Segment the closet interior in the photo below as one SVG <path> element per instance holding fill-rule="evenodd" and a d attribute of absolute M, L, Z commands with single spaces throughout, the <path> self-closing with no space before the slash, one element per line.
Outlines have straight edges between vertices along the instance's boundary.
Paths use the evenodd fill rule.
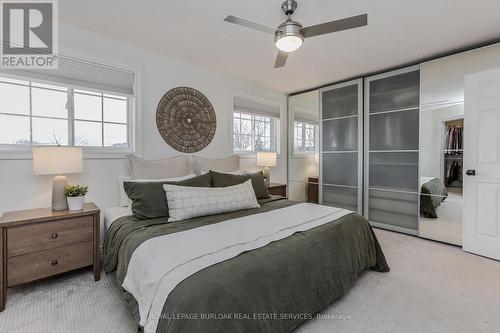
<path fill-rule="evenodd" d="M 463 118 L 458 119 L 445 122 L 445 135 L 443 140 L 444 168 L 444 178 L 446 187 L 451 188 L 456 188 L 461 191 L 463 184 L 463 142 L 464 122 Z"/>

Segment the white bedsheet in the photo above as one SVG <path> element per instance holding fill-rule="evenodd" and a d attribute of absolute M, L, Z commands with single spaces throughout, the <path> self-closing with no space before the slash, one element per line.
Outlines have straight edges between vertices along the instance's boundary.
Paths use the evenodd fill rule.
<path fill-rule="evenodd" d="M 420 176 L 420 186 L 421 186 L 426 183 L 436 178 L 437 177 L 426 177 L 422 176 L 421 178 Z"/>
<path fill-rule="evenodd" d="M 199 271 L 207 267 L 234 257 L 244 252 L 262 247 L 274 241 L 288 237 L 297 232 L 308 230 L 335 220 L 352 212 L 348 210 L 308 203 L 304 203 L 271 211 L 234 219 L 202 227 L 150 239 L 139 246 L 132 255 L 124 281 L 123 286 L 138 301 L 140 316 L 140 324 L 144 326 L 146 333 L 155 332 L 164 303 L 170 293 L 180 282 Z"/>
<path fill-rule="evenodd" d="M 112 223 L 120 217 L 132 215 L 131 208 L 129 207 L 115 207 L 105 210 L 104 215 L 104 221 L 106 229 L 107 230 L 108 230 Z"/>

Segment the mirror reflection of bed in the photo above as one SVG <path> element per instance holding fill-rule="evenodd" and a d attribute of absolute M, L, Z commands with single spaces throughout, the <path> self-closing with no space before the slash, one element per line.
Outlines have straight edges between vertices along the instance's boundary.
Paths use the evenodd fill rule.
<path fill-rule="evenodd" d="M 419 236 L 456 245 L 462 245 L 462 224 L 463 194 L 462 190 L 463 174 L 463 138 L 464 132 L 463 109 L 463 102 L 451 105 L 445 105 L 423 108 L 421 113 L 422 121 L 421 152 L 420 185 L 420 213 Z"/>
<path fill-rule="evenodd" d="M 420 215 L 420 235 L 423 237 L 457 245 L 462 245 L 462 207 L 463 203 L 462 192 L 461 188 L 446 187 L 442 179 L 430 177 L 421 177 Z M 429 188 L 433 191 L 434 195 L 429 195 Z"/>

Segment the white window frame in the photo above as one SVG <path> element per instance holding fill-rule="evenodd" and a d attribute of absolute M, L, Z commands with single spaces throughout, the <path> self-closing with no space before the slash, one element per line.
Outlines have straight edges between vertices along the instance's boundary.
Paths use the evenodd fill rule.
<path fill-rule="evenodd" d="M 249 112 L 237 111 L 233 110 L 231 114 L 231 148 L 233 153 L 241 155 L 248 154 L 254 154 L 258 152 L 277 152 L 279 149 L 279 140 L 278 136 L 280 123 L 280 119 L 278 117 L 274 117 L 270 115 L 265 115 L 254 113 Z M 235 113 L 243 114 L 251 116 L 251 150 L 241 150 L 235 149 L 234 144 L 234 121 Z M 255 117 L 265 117 L 270 119 L 270 150 L 255 150 L 254 143 L 255 145 L 255 128 L 254 124 L 255 120 Z"/>
<path fill-rule="evenodd" d="M 293 125 L 293 140 L 292 144 L 293 150 L 294 155 L 311 155 L 317 153 L 319 150 L 319 126 L 316 124 L 311 122 L 294 120 Z M 306 126 L 313 126 L 314 130 L 314 149 L 309 151 L 305 150 L 306 144 L 305 146 L 306 141 L 311 141 L 306 139 Z M 301 146 L 302 148 L 301 150 L 297 150 L 295 145 L 296 139 L 295 134 L 296 124 L 301 124 L 303 127 L 301 140 L 302 144 Z"/>
<path fill-rule="evenodd" d="M 74 95 L 74 90 L 82 90 L 99 94 L 106 94 L 118 96 L 123 96 L 127 101 L 127 135 L 128 147 L 113 147 L 77 146 L 83 148 L 84 158 L 123 158 L 129 154 L 139 153 L 139 129 L 140 123 L 138 115 L 138 106 L 137 91 L 132 95 L 75 85 L 40 79 L 35 79 L 25 76 L 0 73 L 0 81 L 2 81 L 2 77 L 15 80 L 29 81 L 30 97 L 31 100 L 31 91 L 32 83 L 36 83 L 64 87 L 68 89 L 68 146 L 74 146 Z M 0 160 L 5 159 L 32 159 L 32 148 L 45 145 L 21 144 L 0 144 Z M 24 115 L 14 114 L 12 115 L 30 118 L 30 142 L 32 142 L 32 105 L 30 100 L 30 111 L 29 115 Z M 56 119 L 63 119 L 63 118 L 44 116 L 35 116 L 35 118 Z M 94 121 L 102 124 L 107 123 L 114 123 L 102 120 L 100 121 Z M 0 111 L 0 114 L 9 114 L 5 113 Z M 4 82 L 10 84 L 16 83 Z M 42 88 L 49 90 L 51 88 Z"/>

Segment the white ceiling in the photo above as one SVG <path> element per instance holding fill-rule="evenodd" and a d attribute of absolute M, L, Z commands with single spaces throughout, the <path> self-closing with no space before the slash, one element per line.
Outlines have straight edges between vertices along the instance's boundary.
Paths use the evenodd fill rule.
<path fill-rule="evenodd" d="M 300 49 L 289 56 L 287 67 L 277 70 L 273 68 L 276 52 L 272 36 L 224 22 L 224 17 L 230 14 L 254 20 L 275 27 L 286 18 L 280 8 L 282 0 L 73 0 L 59 2 L 60 20 L 65 23 L 89 30 L 224 73 L 284 92 L 304 90 L 366 73 L 377 71 L 414 61 L 439 53 L 500 37 L 500 1 L 496 0 L 298 0 L 299 6 L 293 18 L 306 26 L 368 12 L 369 26 L 308 39 Z"/>

